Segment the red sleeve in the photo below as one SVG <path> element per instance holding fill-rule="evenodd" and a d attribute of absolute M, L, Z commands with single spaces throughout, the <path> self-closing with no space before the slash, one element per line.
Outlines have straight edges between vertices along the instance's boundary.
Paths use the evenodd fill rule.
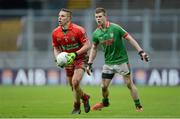
<path fill-rule="evenodd" d="M 56 36 L 56 32 L 53 32 L 52 35 L 52 46 L 54 47 L 58 47 L 57 37 Z"/>
<path fill-rule="evenodd" d="M 87 41 L 88 40 L 86 32 L 84 28 L 81 28 L 79 32 L 79 34 L 80 42 L 83 43 Z"/>

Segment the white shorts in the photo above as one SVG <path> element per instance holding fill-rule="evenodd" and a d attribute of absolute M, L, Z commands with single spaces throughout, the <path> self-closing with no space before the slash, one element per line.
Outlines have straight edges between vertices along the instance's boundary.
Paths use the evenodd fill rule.
<path fill-rule="evenodd" d="M 117 73 L 121 75 L 126 75 L 130 73 L 130 66 L 129 68 L 128 63 L 122 63 L 124 64 L 116 65 L 112 65 L 104 64 L 103 67 L 102 73 L 107 74 L 113 74 Z"/>

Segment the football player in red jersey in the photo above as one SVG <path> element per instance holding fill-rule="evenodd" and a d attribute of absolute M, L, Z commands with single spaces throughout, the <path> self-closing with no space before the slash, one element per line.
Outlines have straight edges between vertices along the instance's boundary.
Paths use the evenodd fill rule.
<path fill-rule="evenodd" d="M 84 28 L 78 25 L 71 22 L 72 16 L 72 12 L 68 9 L 64 9 L 64 8 L 60 10 L 58 18 L 59 26 L 53 30 L 52 35 L 52 43 L 54 50 L 54 54 L 55 58 L 60 52 L 67 52 L 68 54 L 68 61 L 66 65 L 64 66 L 66 71 L 67 79 L 68 80 L 73 92 L 74 96 L 74 107 L 72 113 L 73 114 L 79 114 L 81 113 L 80 106 L 80 100 L 81 98 L 84 105 L 84 109 L 87 114 L 90 110 L 89 100 L 90 96 L 83 92 L 81 88 L 80 87 L 80 81 L 82 80 L 83 74 L 84 74 L 88 58 L 87 57 L 87 52 L 90 48 L 90 42 L 88 39 Z"/>

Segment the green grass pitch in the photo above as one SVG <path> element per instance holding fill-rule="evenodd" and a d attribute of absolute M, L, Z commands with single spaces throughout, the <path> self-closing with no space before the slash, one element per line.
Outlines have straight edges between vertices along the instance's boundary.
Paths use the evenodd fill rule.
<path fill-rule="evenodd" d="M 180 87 L 154 87 L 138 86 L 138 89 L 144 109 L 144 111 L 139 113 L 135 111 L 134 104 L 130 96 L 129 90 L 124 86 L 111 86 L 109 90 L 110 90 L 110 103 L 111 103 L 110 107 L 105 108 L 101 111 L 92 111 L 88 113 L 84 112 L 83 106 L 81 106 L 81 115 L 73 115 L 69 113 L 72 111 L 73 100 L 72 93 L 70 87 L 66 86 L 7 86 L 0 86 L 0 118 L 26 118 L 24 117 L 32 118 L 36 117 L 37 118 L 133 118 L 180 118 Z M 91 105 L 97 102 L 101 101 L 101 91 L 99 86 L 82 86 L 83 90 L 87 92 L 92 96 L 90 101 Z"/>

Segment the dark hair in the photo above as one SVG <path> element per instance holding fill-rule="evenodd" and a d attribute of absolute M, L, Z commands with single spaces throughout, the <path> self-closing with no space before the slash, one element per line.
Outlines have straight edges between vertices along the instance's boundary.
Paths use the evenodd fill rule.
<path fill-rule="evenodd" d="M 105 9 L 100 7 L 98 9 L 97 7 L 95 13 L 98 14 L 99 13 L 103 13 L 105 16 L 107 14 Z"/>
<path fill-rule="evenodd" d="M 70 16 L 72 16 L 72 11 L 69 9 L 63 8 L 59 11 L 63 11 L 69 13 Z"/>

